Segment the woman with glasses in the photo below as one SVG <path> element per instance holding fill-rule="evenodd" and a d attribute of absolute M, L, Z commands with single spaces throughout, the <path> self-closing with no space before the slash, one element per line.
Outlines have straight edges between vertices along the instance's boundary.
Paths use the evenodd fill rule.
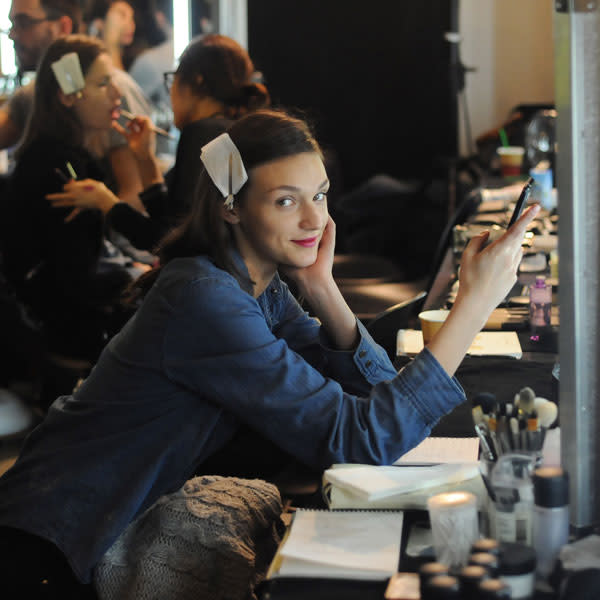
<path fill-rule="evenodd" d="M 105 213 L 111 226 L 130 240 L 136 248 L 151 250 L 169 228 L 177 224 L 189 210 L 200 173 L 200 151 L 202 146 L 226 130 L 237 118 L 251 111 L 269 106 L 270 97 L 264 85 L 253 80 L 255 73 L 253 64 L 247 53 L 237 42 L 225 36 L 214 34 L 193 40 L 183 53 L 176 71 L 164 74 L 164 81 L 170 92 L 175 125 L 180 131 L 174 166 L 166 175 L 163 182 L 154 152 L 155 139 L 150 120 L 139 117 L 131 121 L 127 131 L 119 128 L 128 139 L 130 147 L 137 159 L 144 189 L 140 196 L 148 215 L 140 214 L 107 190 L 98 188 L 96 195 L 87 193 L 81 184 L 69 184 L 62 193 L 50 195 L 49 199 L 58 206 L 95 206 Z"/>

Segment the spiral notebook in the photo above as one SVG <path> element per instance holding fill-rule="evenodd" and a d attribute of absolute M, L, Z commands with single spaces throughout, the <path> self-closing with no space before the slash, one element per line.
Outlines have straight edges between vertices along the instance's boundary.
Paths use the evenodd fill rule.
<path fill-rule="evenodd" d="M 337 511 L 298 509 L 271 566 L 268 577 L 307 577 L 352 579 L 363 580 L 386 580 L 398 570 L 403 519 L 403 513 L 396 511 Z"/>

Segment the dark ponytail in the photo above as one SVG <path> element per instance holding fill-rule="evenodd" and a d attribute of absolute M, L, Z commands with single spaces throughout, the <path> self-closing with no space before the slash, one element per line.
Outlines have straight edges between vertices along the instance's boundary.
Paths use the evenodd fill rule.
<path fill-rule="evenodd" d="M 190 88 L 195 95 L 212 97 L 224 105 L 227 118 L 236 119 L 250 111 L 270 107 L 270 97 L 266 87 L 261 83 L 253 82 L 255 71 L 254 66 L 246 50 L 231 38 L 217 34 L 209 34 L 193 39 L 182 53 L 176 73 L 180 82 Z"/>

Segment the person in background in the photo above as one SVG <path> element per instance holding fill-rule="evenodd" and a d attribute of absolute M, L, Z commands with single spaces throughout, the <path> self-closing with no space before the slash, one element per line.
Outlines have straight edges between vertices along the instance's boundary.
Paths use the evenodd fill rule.
<path fill-rule="evenodd" d="M 10 36 L 13 41 L 20 71 L 31 70 L 35 71 L 43 53 L 51 42 L 63 36 L 80 31 L 82 27 L 81 12 L 78 0 L 12 0 L 9 16 L 11 23 Z M 142 188 L 137 169 L 137 163 L 124 138 L 116 131 L 99 132 L 99 142 L 110 159 L 117 183 L 119 197 L 128 202 L 137 209 L 144 210 L 137 196 Z M 14 95 L 0 110 L 0 148 L 14 147 L 22 137 L 28 118 L 32 111 L 34 91 L 34 82 L 16 90 Z M 123 71 L 115 71 L 115 80 L 122 94 L 122 107 L 141 115 L 150 115 L 151 109 L 140 88 L 130 76 Z"/>
<path fill-rule="evenodd" d="M 159 112 L 169 110 L 171 105 L 169 92 L 164 84 L 163 73 L 172 71 L 175 63 L 172 24 L 173 5 L 171 0 L 159 0 L 149 2 L 154 8 L 154 19 L 164 34 L 164 39 L 161 43 L 147 48 L 137 55 L 128 70 L 130 74 L 143 90 L 146 96 Z"/>
<path fill-rule="evenodd" d="M 87 193 L 82 182 L 69 182 L 62 193 L 53 194 L 48 198 L 59 206 L 91 206 L 92 202 L 105 213 L 111 226 L 132 242 L 136 248 L 151 250 L 165 232 L 180 221 L 190 208 L 200 172 L 199 158 L 202 146 L 224 131 L 236 119 L 246 113 L 270 105 L 270 97 L 264 85 L 252 81 L 254 66 L 246 51 L 237 42 L 225 36 L 213 34 L 194 39 L 183 52 L 177 70 L 166 74 L 169 85 L 175 124 L 181 131 L 174 165 L 163 180 L 154 155 L 154 138 L 148 120 L 138 119 L 123 134 L 129 138 L 130 147 L 137 160 L 145 190 L 139 195 L 149 216 L 139 214 L 104 187 L 93 195 Z"/>
<path fill-rule="evenodd" d="M 12 0 L 9 16 L 11 23 L 8 35 L 13 42 L 19 74 L 35 71 L 41 56 L 50 43 L 57 38 L 77 31 L 81 24 L 81 10 L 76 0 Z M 18 88 L 8 101 L 0 109 L 0 148 L 5 149 L 14 146 L 22 136 L 32 106 L 34 83 L 32 81 L 26 85 Z"/>
<path fill-rule="evenodd" d="M 109 131 L 119 112 L 121 92 L 112 78 L 114 70 L 102 43 L 86 35 L 61 36 L 49 46 L 37 71 L 33 109 L 9 184 L 1 214 L 3 267 L 20 300 L 40 322 L 51 352 L 93 362 L 108 339 L 122 324 L 129 312 L 122 309 L 119 296 L 131 280 L 143 272 L 144 267 L 133 262 L 106 239 L 104 217 L 100 211 L 92 209 L 56 209 L 45 198 L 48 193 L 61 190 L 64 182 L 73 179 L 97 182 L 99 186 L 115 186 L 109 162 L 103 155 L 98 134 Z M 52 65 L 67 53 L 77 53 L 85 81 L 85 87 L 76 93 L 66 93 L 59 86 Z"/>
<path fill-rule="evenodd" d="M 136 28 L 135 13 L 132 4 L 126 0 L 97 0 L 92 5 L 89 11 L 85 16 L 89 34 L 102 40 L 107 48 L 114 66 L 119 69 L 124 70 L 123 55 L 124 49 L 133 43 Z"/>
<path fill-rule="evenodd" d="M 440 418 L 466 399 L 453 375 L 478 331 L 514 284 L 527 225 L 540 209 L 534 205 L 498 240 L 486 246 L 490 232 L 476 236 L 462 254 L 459 292 L 446 322 L 422 352 L 399 373 L 349 309 L 332 276 L 336 228 L 327 211 L 328 179 L 318 145 L 305 123 L 281 112 L 262 110 L 244 116 L 202 149 L 203 168 L 192 209 L 185 221 L 162 242 L 160 266 L 138 281 L 136 288 L 143 300 L 135 315 L 106 347 L 93 371 L 73 395 L 57 398 L 46 418 L 28 437 L 14 466 L 0 480 L 0 573 L 4 584 L 45 578 L 49 585 L 66 587 L 91 581 L 94 567 L 129 524 L 164 495 L 180 488 L 194 473 L 205 472 L 208 459 L 234 443 L 240 431 L 249 430 L 271 443 L 271 453 L 249 465 L 243 462 L 251 445 L 230 456 L 229 474 L 269 479 L 277 463 L 295 459 L 320 471 L 335 463 L 389 464 L 423 440 Z M 279 277 L 279 270 L 293 279 L 316 313 L 308 317 Z M 45 560 L 31 561 L 31 555 L 62 557 L 55 568 Z"/>

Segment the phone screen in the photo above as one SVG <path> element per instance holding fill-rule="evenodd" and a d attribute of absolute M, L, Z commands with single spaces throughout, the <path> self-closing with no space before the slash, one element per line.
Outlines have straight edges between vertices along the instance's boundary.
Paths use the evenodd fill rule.
<path fill-rule="evenodd" d="M 529 178 L 522 191 L 518 199 L 514 210 L 508 225 L 508 229 L 517 221 L 521 214 L 524 208 L 531 193 L 534 182 L 534 178 Z"/>

